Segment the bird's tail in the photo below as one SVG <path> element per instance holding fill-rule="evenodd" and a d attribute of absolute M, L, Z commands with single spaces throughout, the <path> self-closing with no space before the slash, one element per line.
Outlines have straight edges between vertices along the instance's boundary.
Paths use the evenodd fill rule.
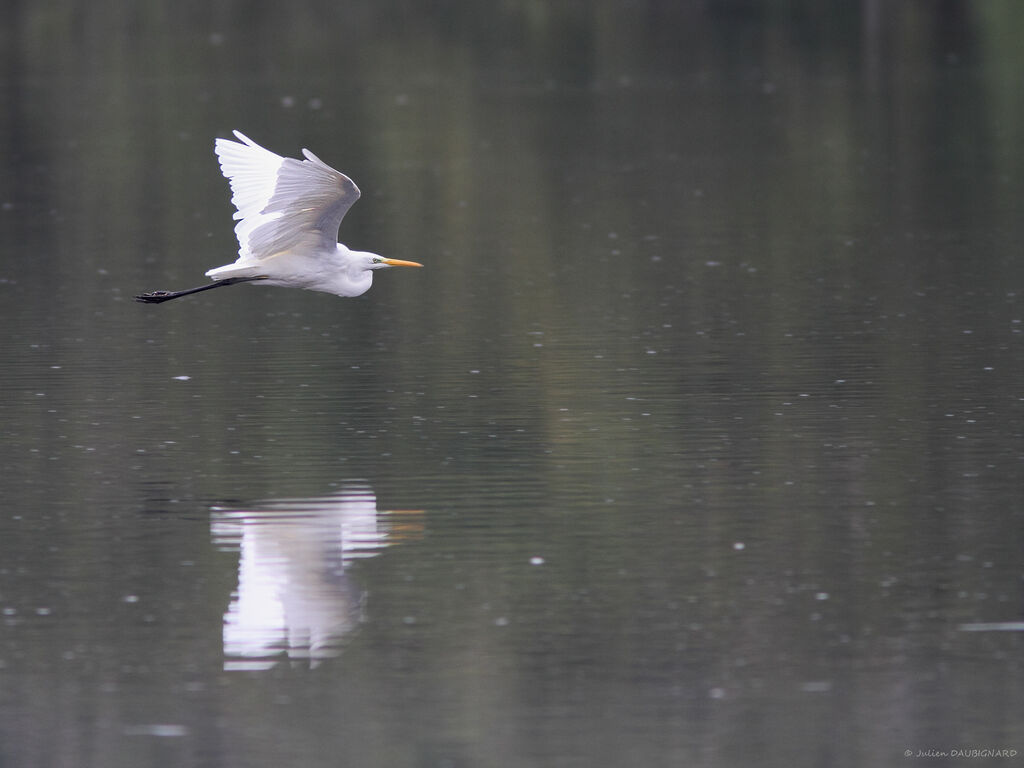
<path fill-rule="evenodd" d="M 236 262 L 231 264 L 225 265 L 208 270 L 205 274 L 213 280 L 220 280 L 238 277 L 246 277 L 251 278 L 260 276 L 261 272 L 258 264 L 249 264 L 242 262 Z"/>

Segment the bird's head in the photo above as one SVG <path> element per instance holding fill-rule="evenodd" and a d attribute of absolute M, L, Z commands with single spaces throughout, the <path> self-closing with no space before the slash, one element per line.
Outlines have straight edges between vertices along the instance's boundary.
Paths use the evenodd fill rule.
<path fill-rule="evenodd" d="M 392 267 L 422 267 L 423 265 L 417 262 L 386 258 L 376 254 L 370 253 L 365 253 L 364 256 L 365 269 L 370 270 L 386 269 Z"/>

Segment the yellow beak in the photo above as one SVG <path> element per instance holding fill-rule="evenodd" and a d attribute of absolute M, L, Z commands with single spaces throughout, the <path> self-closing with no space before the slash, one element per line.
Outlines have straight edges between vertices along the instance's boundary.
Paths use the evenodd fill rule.
<path fill-rule="evenodd" d="M 399 266 L 406 267 L 422 267 L 423 265 L 416 262 L 385 258 L 383 259 L 383 263 L 389 266 L 395 267 Z"/>

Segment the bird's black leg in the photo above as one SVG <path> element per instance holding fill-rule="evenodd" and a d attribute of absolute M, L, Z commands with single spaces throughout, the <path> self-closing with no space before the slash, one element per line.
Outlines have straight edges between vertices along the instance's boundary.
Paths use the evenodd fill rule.
<path fill-rule="evenodd" d="M 254 277 L 235 277 L 218 280 L 206 285 L 180 291 L 154 291 L 138 295 L 134 297 L 136 301 L 144 303 L 160 303 L 198 292 L 240 283 L 268 279 L 264 276 L 256 276 Z"/>

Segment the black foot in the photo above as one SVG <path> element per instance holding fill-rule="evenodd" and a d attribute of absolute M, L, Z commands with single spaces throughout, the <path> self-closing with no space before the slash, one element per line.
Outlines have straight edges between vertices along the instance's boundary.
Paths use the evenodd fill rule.
<path fill-rule="evenodd" d="M 134 296 L 136 301 L 144 303 L 160 303 L 175 298 L 179 295 L 177 292 L 163 291 L 154 291 Z"/>
<path fill-rule="evenodd" d="M 265 275 L 252 277 L 233 277 L 215 281 L 211 283 L 194 288 L 178 291 L 155 291 L 141 294 L 134 297 L 136 301 L 144 303 L 159 303 L 184 296 L 221 287 L 240 283 L 266 279 Z"/>

